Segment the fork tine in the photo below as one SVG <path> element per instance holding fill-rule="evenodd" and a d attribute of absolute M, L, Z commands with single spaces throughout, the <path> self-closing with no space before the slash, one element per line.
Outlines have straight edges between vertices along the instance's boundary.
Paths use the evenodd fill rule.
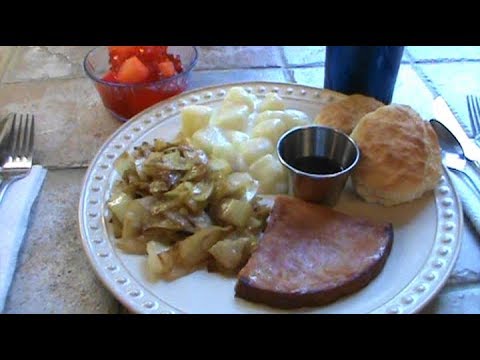
<path fill-rule="evenodd" d="M 18 136 L 16 149 L 15 152 L 15 157 L 18 158 L 24 156 L 24 138 L 26 126 L 25 116 L 22 114 L 20 114 L 20 124 Z"/>
<path fill-rule="evenodd" d="M 34 131 L 34 116 L 27 113 L 26 118 L 26 125 L 25 138 L 24 155 L 27 159 L 31 160 L 33 153 Z"/>
<path fill-rule="evenodd" d="M 16 154 L 15 152 L 17 147 L 17 143 L 19 131 L 20 123 L 16 113 L 13 116 L 13 121 L 10 136 L 10 155 L 12 159 L 15 158 Z"/>

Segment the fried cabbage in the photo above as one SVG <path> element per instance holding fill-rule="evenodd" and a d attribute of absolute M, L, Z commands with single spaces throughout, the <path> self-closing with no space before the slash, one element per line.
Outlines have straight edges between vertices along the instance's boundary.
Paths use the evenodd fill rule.
<path fill-rule="evenodd" d="M 179 140 L 169 143 L 156 139 L 152 144 L 144 143 L 134 148 L 133 153 L 125 153 L 115 162 L 115 168 L 122 179 L 115 184 L 110 198 L 107 204 L 111 214 L 111 223 L 119 249 L 132 254 L 147 255 L 147 269 L 154 277 L 171 280 L 189 273 L 207 263 L 216 263 L 220 272 L 235 269 L 248 258 L 253 243 L 266 225 L 268 210 L 258 201 L 257 194 L 260 183 L 249 174 L 244 172 L 234 172 L 229 162 L 224 159 L 208 156 L 205 151 L 194 147 L 186 140 Z M 212 249 L 213 245 L 228 238 L 228 241 Z M 161 250 L 157 249 L 159 244 L 169 248 Z"/>

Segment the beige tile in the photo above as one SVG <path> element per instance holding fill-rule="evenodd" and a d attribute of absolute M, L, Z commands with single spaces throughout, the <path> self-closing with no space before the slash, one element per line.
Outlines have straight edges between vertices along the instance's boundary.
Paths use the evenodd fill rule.
<path fill-rule="evenodd" d="M 0 109 L 6 113 L 11 111 L 20 112 L 30 112 L 36 115 L 35 156 L 35 161 L 45 166 L 69 167 L 74 166 L 84 166 L 88 164 L 104 141 L 122 124 L 112 117 L 104 107 L 91 81 L 85 78 L 80 79 L 39 81 L 28 83 L 5 84 L 0 89 Z"/>
<path fill-rule="evenodd" d="M 271 46 L 198 46 L 199 57 L 196 69 L 199 70 L 242 68 L 275 67 L 280 67 L 283 65 L 280 48 Z"/>
<path fill-rule="evenodd" d="M 3 80 L 5 82 L 18 82 L 32 80 L 60 78 L 67 78 L 84 76 L 82 61 L 85 55 L 94 46 L 28 46 L 26 47 L 20 47 L 10 63 Z"/>
<path fill-rule="evenodd" d="M 15 49 L 15 47 L 9 46 L 0 46 L 0 80 L 8 63 L 8 61 L 12 53 Z"/>
<path fill-rule="evenodd" d="M 16 270 L 5 308 L 5 313 L 116 313 L 119 309 L 118 303 L 96 276 L 82 248 L 77 221 L 77 214 L 78 202 L 85 170 L 67 170 L 49 171 L 42 190 L 32 212 L 30 223 L 18 261 Z"/>
<path fill-rule="evenodd" d="M 226 70 L 204 71 L 196 71 L 192 73 L 189 88 L 192 89 L 209 86 L 216 85 L 239 82 L 256 81 L 284 82 L 288 82 L 285 69 L 275 68 L 270 68 L 266 69 L 238 69 Z"/>

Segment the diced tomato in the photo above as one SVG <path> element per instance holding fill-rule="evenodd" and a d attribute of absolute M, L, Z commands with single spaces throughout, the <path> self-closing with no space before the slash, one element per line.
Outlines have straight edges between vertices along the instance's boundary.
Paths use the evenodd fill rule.
<path fill-rule="evenodd" d="M 112 82 L 117 82 L 117 81 L 116 77 L 113 71 L 109 71 L 103 76 L 103 80 L 105 81 Z"/>
<path fill-rule="evenodd" d="M 129 84 L 142 83 L 149 83 L 170 77 L 184 71 L 179 57 L 167 53 L 168 46 L 108 46 L 111 68 L 103 77 L 104 81 Z M 96 85 L 104 103 L 107 108 L 126 119 L 131 117 L 146 108 L 162 100 L 175 95 L 185 90 L 187 86 L 187 78 L 180 78 L 164 87 L 151 86 L 125 87 L 114 87 L 100 83 Z"/>
<path fill-rule="evenodd" d="M 167 55 L 167 46 L 138 46 L 137 53 L 137 57 L 145 63 L 152 62 L 157 62 L 160 60 L 164 59 Z"/>
<path fill-rule="evenodd" d="M 111 66 L 113 71 L 118 71 L 123 62 L 133 56 L 137 54 L 137 46 L 108 46 L 109 51 L 110 61 Z"/>
<path fill-rule="evenodd" d="M 164 61 L 158 63 L 158 68 L 164 77 L 170 77 L 176 74 L 175 68 L 173 63 L 170 61 Z"/>
<path fill-rule="evenodd" d="M 117 74 L 117 78 L 119 82 L 126 83 L 138 83 L 145 82 L 149 76 L 150 72 L 147 66 L 144 65 L 136 56 L 132 56 L 132 57 L 124 61 L 120 67 Z"/>

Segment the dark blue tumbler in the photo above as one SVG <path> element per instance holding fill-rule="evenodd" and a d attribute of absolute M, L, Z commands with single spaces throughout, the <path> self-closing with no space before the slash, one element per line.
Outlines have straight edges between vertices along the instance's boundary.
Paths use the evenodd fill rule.
<path fill-rule="evenodd" d="M 399 68 L 404 50 L 404 46 L 327 46 L 326 51 L 325 74 L 324 87 L 339 92 L 350 95 L 355 93 L 373 97 L 386 104 L 390 104 L 392 99 L 394 89 Z"/>

